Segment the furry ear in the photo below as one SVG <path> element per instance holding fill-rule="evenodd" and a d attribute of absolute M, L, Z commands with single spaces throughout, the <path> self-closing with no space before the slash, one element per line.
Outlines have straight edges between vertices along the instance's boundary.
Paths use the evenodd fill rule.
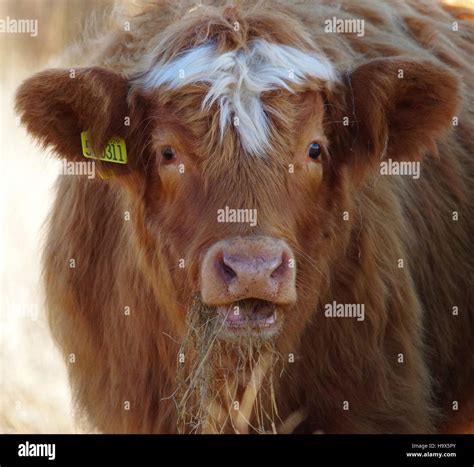
<path fill-rule="evenodd" d="M 357 171 L 365 171 L 367 167 L 377 165 L 382 157 L 397 160 L 418 160 L 426 150 L 435 149 L 436 138 L 450 126 L 459 101 L 457 78 L 444 67 L 428 61 L 417 62 L 409 59 L 381 58 L 362 64 L 351 73 L 346 74 L 343 84 L 342 99 L 334 105 L 328 105 L 330 142 L 335 144 L 338 156 Z"/>
<path fill-rule="evenodd" d="M 58 156 L 77 161 L 83 159 L 80 133 L 89 129 L 91 144 L 95 153 L 100 154 L 109 139 L 116 135 L 125 138 L 131 133 L 131 127 L 125 126 L 125 117 L 130 115 L 133 110 L 128 106 L 128 83 L 124 78 L 112 71 L 97 67 L 75 69 L 74 72 L 63 69 L 52 69 L 41 72 L 26 80 L 17 91 L 16 100 L 16 109 L 28 131 L 46 147 L 51 147 Z M 107 167 L 118 165 L 108 164 Z"/>

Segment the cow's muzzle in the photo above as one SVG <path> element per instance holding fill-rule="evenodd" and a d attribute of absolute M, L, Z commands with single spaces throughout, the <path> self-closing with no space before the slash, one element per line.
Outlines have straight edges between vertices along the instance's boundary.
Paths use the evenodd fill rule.
<path fill-rule="evenodd" d="M 203 258 L 201 269 L 201 297 L 205 304 L 217 307 L 219 315 L 226 325 L 234 330 L 254 328 L 258 333 L 275 328 L 278 320 L 278 314 L 282 306 L 294 304 L 296 300 L 295 278 L 296 270 L 294 256 L 291 249 L 286 242 L 269 237 L 238 237 L 228 240 L 220 241 L 211 246 Z"/>

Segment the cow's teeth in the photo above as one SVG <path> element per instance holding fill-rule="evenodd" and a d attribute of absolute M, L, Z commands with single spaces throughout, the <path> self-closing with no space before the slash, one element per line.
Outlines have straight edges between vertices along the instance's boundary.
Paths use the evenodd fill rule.
<path fill-rule="evenodd" d="M 266 318 L 265 323 L 265 324 L 270 325 L 275 323 L 276 319 L 276 310 L 270 317 Z"/>

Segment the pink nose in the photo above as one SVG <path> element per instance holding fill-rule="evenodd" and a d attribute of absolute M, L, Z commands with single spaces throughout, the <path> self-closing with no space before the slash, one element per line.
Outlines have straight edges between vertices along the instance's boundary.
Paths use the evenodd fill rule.
<path fill-rule="evenodd" d="M 207 252 L 203 260 L 201 271 L 201 293 L 203 301 L 210 305 L 222 305 L 248 298 L 253 298 L 270 301 L 279 304 L 289 304 L 296 301 L 295 276 L 295 268 L 292 251 L 284 241 L 268 237 L 238 237 L 234 239 L 216 242 Z"/>

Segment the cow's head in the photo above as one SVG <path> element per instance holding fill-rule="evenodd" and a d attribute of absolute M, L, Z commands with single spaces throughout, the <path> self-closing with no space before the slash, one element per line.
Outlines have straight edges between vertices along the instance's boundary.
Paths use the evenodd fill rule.
<path fill-rule="evenodd" d="M 66 159 L 81 160 L 80 132 L 89 128 L 93 145 L 98 150 L 114 135 L 126 137 L 130 155 L 128 167 L 107 168 L 118 172 L 112 179 L 92 183 L 109 183 L 133 195 L 137 208 L 133 217 L 152 284 L 171 321 L 184 333 L 187 309 L 199 310 L 217 324 L 219 340 L 236 342 L 249 337 L 255 342 L 272 341 L 283 351 L 292 351 L 334 278 L 334 269 L 344 267 L 344 254 L 350 254 L 351 221 L 345 221 L 342 214 L 356 206 L 357 193 L 378 169 L 382 156 L 395 160 L 420 158 L 449 123 L 457 102 L 457 82 L 441 65 L 402 58 L 380 58 L 343 70 L 337 70 L 326 57 L 311 50 L 274 43 L 257 37 L 242 45 L 209 40 L 197 46 L 174 53 L 161 52 L 145 72 L 127 79 L 116 70 L 93 68 L 78 69 L 72 79 L 69 70 L 52 70 L 36 75 L 24 83 L 18 92 L 17 107 L 28 130 Z M 130 126 L 123 125 L 129 115 Z"/>

